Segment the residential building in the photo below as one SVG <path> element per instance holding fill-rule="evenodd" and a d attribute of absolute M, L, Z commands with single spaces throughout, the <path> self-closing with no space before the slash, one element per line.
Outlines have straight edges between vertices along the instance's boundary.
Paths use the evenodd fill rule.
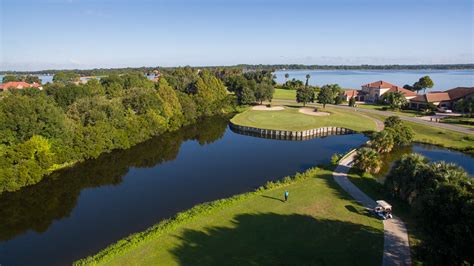
<path fill-rule="evenodd" d="M 456 102 L 462 99 L 474 98 L 474 87 L 457 87 L 446 91 L 432 92 L 417 96 L 411 99 L 410 100 L 410 108 L 417 109 L 425 109 L 429 103 L 433 104 L 435 107 L 440 108 L 449 109 L 453 109 Z"/>
<path fill-rule="evenodd" d="M 407 100 L 411 99 L 417 96 L 416 92 L 411 91 L 390 83 L 381 80 L 378 81 L 362 85 L 362 92 L 365 93 L 364 97 L 364 101 L 369 102 L 377 102 L 382 99 L 383 95 L 389 92 L 400 92 L 404 95 Z"/>
<path fill-rule="evenodd" d="M 14 89 L 33 88 L 37 88 L 41 90 L 42 90 L 42 88 L 41 84 L 35 83 L 30 84 L 25 82 L 21 82 L 9 82 L 2 84 L 0 84 L 0 91 L 5 91 L 12 88 Z"/>

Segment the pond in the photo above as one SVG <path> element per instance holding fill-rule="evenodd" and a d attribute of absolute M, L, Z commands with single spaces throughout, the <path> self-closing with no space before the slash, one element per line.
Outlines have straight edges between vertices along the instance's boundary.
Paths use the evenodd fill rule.
<path fill-rule="evenodd" d="M 377 175 L 379 181 L 383 182 L 386 174 L 388 174 L 390 168 L 396 160 L 400 159 L 404 154 L 417 153 L 422 155 L 431 161 L 443 161 L 453 163 L 455 163 L 460 166 L 472 177 L 474 177 L 474 159 L 472 156 L 465 154 L 461 152 L 448 149 L 433 145 L 416 143 L 410 147 L 406 147 L 399 149 L 395 150 L 389 154 L 382 157 L 384 162 L 381 171 Z"/>
<path fill-rule="evenodd" d="M 242 135 L 232 132 L 228 127 L 228 118 L 210 118 L 181 130 L 163 135 L 125 151 L 117 151 L 54 174 L 36 185 L 28 187 L 14 193 L 5 193 L 0 196 L 0 265 L 63 265 L 96 252 L 110 244 L 132 233 L 141 231 L 160 221 L 197 204 L 252 190 L 270 180 L 275 180 L 320 164 L 328 164 L 333 153 L 344 153 L 364 143 L 368 139 L 360 134 L 332 136 L 301 141 L 274 140 Z"/>

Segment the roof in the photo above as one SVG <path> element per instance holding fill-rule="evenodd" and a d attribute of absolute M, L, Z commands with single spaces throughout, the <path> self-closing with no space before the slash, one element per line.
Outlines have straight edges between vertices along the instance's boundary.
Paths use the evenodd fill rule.
<path fill-rule="evenodd" d="M 427 93 L 423 95 L 418 95 L 414 98 L 410 100 L 412 101 L 423 102 L 433 102 L 450 101 L 454 101 L 464 97 L 471 94 L 474 94 L 474 87 L 458 87 L 442 92 L 435 92 Z"/>
<path fill-rule="evenodd" d="M 400 92 L 406 96 L 414 96 L 418 95 L 414 92 L 401 87 L 381 80 L 379 81 L 378 81 L 362 85 L 362 87 L 372 88 L 376 89 L 385 88 L 389 88 L 388 92 Z"/>
<path fill-rule="evenodd" d="M 392 208 L 392 206 L 385 201 L 383 200 L 377 200 L 376 203 L 382 207 L 386 209 L 387 208 Z"/>
<path fill-rule="evenodd" d="M 25 82 L 19 81 L 21 82 L 9 82 L 2 84 L 0 84 L 0 89 L 5 89 L 13 87 L 14 88 L 23 87 L 21 88 L 36 87 L 40 87 L 41 85 L 37 83 L 30 84 Z"/>
<path fill-rule="evenodd" d="M 456 100 L 464 97 L 470 94 L 474 94 L 474 87 L 457 87 L 446 91 L 446 93 L 448 93 L 451 100 Z"/>
<path fill-rule="evenodd" d="M 344 95 L 346 95 L 348 97 L 355 97 L 361 94 L 364 94 L 364 92 L 360 90 L 358 90 L 346 89 L 348 90 L 344 90 Z"/>

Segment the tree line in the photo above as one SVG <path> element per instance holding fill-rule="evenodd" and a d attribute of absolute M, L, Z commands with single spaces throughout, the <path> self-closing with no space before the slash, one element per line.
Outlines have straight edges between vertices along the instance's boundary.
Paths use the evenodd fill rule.
<path fill-rule="evenodd" d="M 90 80 L 83 85 L 72 82 L 78 75 L 59 75 L 54 77 L 54 82 L 45 85 L 42 91 L 31 88 L 3 92 L 0 101 L 0 183 L 0 192 L 17 190 L 22 187 L 37 183 L 46 175 L 57 169 L 71 164 L 75 162 L 98 157 L 102 153 L 118 149 L 127 149 L 136 144 L 167 131 L 177 130 L 184 125 L 192 124 L 202 117 L 231 112 L 238 108 L 235 96 L 229 94 L 223 80 L 213 71 L 179 68 L 164 74 L 156 83 L 149 80 L 141 73 L 137 72 L 118 75 L 110 75 L 99 80 Z M 255 79 L 258 87 L 262 81 L 256 72 L 251 78 Z"/>

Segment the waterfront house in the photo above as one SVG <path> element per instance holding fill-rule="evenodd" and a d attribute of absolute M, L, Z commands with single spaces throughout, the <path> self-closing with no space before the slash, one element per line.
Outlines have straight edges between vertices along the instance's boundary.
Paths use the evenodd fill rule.
<path fill-rule="evenodd" d="M 0 84 L 0 91 L 5 91 L 9 89 L 15 89 L 32 88 L 36 88 L 40 90 L 42 90 L 42 86 L 40 84 L 36 83 L 32 83 L 32 84 L 24 82 L 6 82 L 8 83 Z"/>
<path fill-rule="evenodd" d="M 344 96 L 347 101 L 351 98 L 355 98 L 357 102 L 360 101 L 372 103 L 376 103 L 381 100 L 383 95 L 389 92 L 400 92 L 404 95 L 407 100 L 414 98 L 417 94 L 414 92 L 390 83 L 381 80 L 378 81 L 362 85 L 361 90 L 357 90 L 349 89 L 344 91 Z"/>
<path fill-rule="evenodd" d="M 409 100 L 417 96 L 416 92 L 411 91 L 385 81 L 378 81 L 362 85 L 362 90 L 361 90 L 364 95 L 364 102 L 377 102 L 382 99 L 383 95 L 389 92 L 400 92 L 404 95 L 407 100 Z"/>
<path fill-rule="evenodd" d="M 411 109 L 425 109 L 429 103 L 433 104 L 437 108 L 449 109 L 453 109 L 456 102 L 462 99 L 474 98 L 474 87 L 457 87 L 446 91 L 432 92 L 417 96 L 409 100 Z"/>

